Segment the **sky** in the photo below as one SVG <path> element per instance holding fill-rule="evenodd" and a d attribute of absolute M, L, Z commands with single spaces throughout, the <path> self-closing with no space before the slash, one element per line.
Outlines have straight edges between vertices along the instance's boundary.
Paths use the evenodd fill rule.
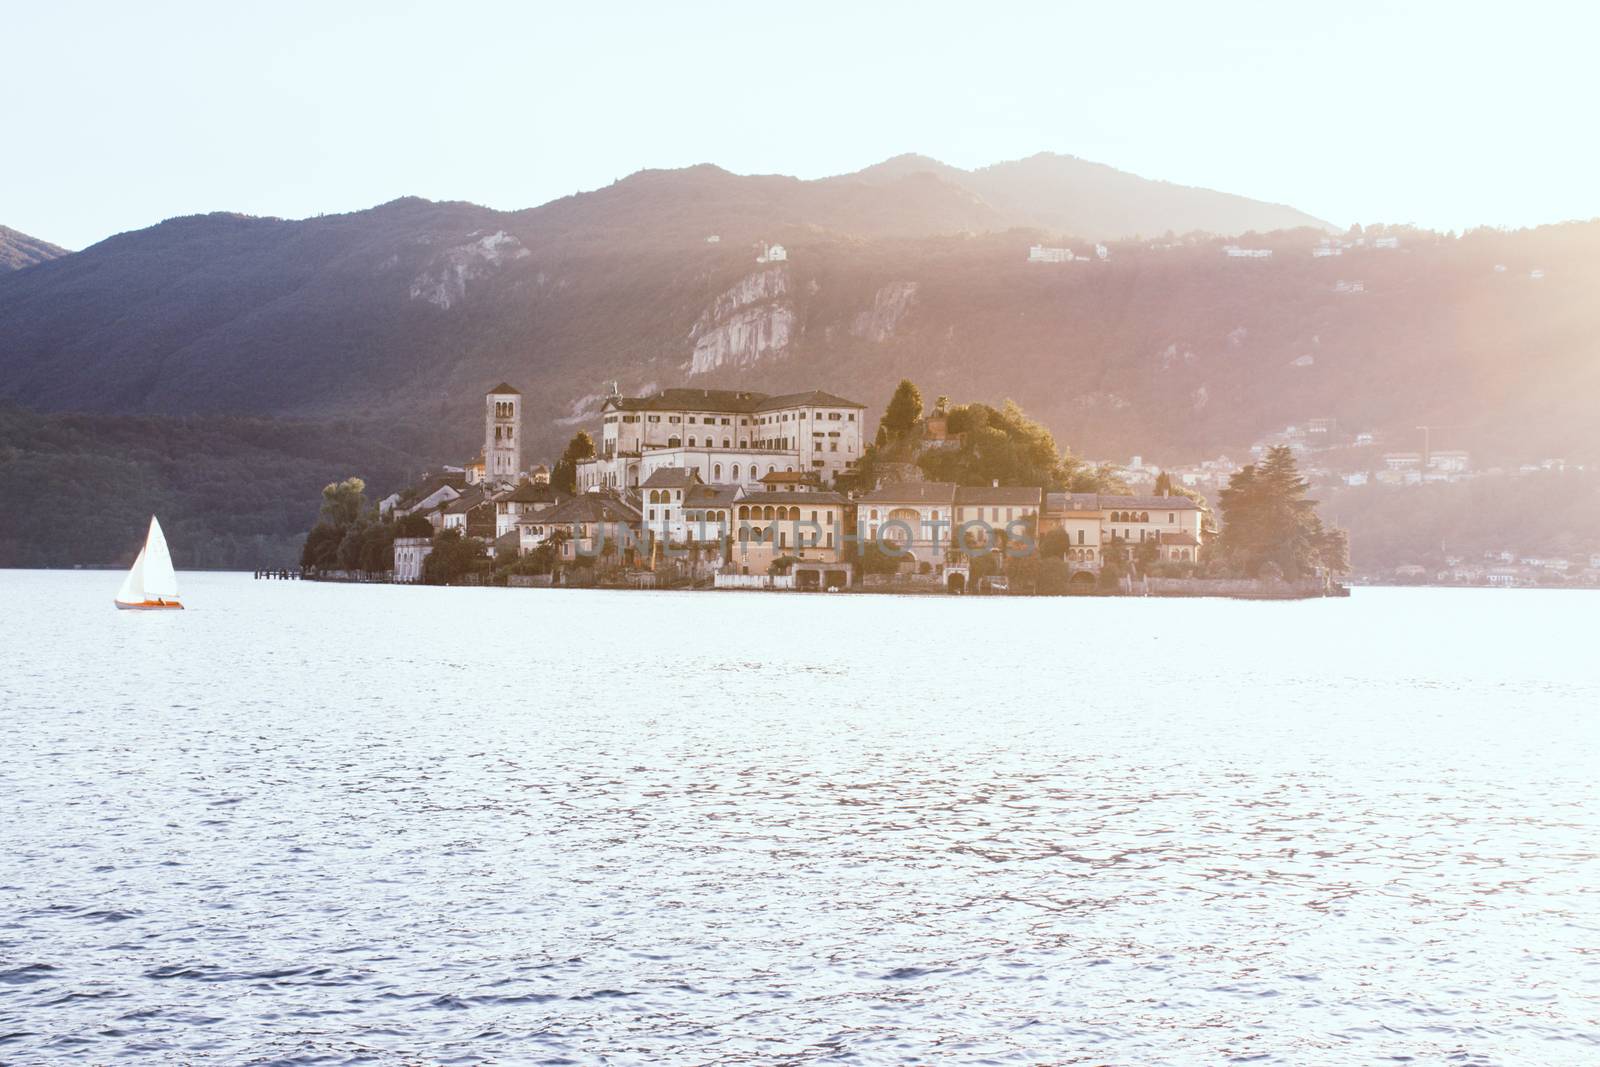
<path fill-rule="evenodd" d="M 218 210 L 294 218 L 356 210 L 408 194 L 514 210 L 608 184 L 637 170 L 710 162 L 739 173 L 842 174 L 907 151 L 968 168 L 1052 150 L 1152 177 L 1290 204 L 1336 224 L 1387 222 L 1459 230 L 1479 225 L 1524 226 L 1600 215 L 1599 67 L 1594 52 L 1600 9 L 1581 3 L 1078 3 L 705 3 L 349 2 L 253 4 L 2 0 L 7 80 L 0 106 L 0 223 L 74 249 L 169 217 Z"/>

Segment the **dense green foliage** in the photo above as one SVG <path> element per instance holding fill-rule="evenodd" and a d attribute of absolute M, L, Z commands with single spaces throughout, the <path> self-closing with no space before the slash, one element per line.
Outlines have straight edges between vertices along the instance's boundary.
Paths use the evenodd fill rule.
<path fill-rule="evenodd" d="M 591 458 L 595 455 L 595 447 L 592 439 L 587 431 L 579 430 L 570 440 L 551 472 L 551 488 L 561 494 L 572 494 L 576 492 L 576 466 L 579 461 Z"/>
<path fill-rule="evenodd" d="M 1117 492 L 1123 488 L 1105 469 L 1091 468 L 1058 447 L 1050 430 L 1031 418 L 1013 401 L 1007 399 L 999 409 L 979 402 L 950 407 L 947 397 L 941 396 L 934 412 L 945 419 L 947 436 L 944 442 L 926 441 L 920 390 L 909 380 L 902 380 L 887 406 L 877 442 L 868 447 L 858 468 L 861 487 L 869 487 L 889 464 L 917 463 L 927 479 L 969 486 L 1038 486 L 1048 491 Z"/>
<path fill-rule="evenodd" d="M 423 579 L 426 584 L 441 585 L 450 584 L 458 581 L 469 573 L 487 571 L 488 563 L 486 549 L 479 540 L 464 537 L 458 529 L 441 530 L 434 540 L 433 549 L 424 561 L 423 570 Z"/>
<path fill-rule="evenodd" d="M 919 389 L 908 379 L 901 379 L 880 421 L 880 426 L 887 440 L 896 440 L 909 433 L 921 418 L 923 411 L 923 402 Z"/>
<path fill-rule="evenodd" d="M 223 417 L 191 418 L 130 416 L 46 415 L 0 406 L 0 552 L 0 566 L 129 565 L 153 513 L 159 517 L 179 569 L 245 569 L 294 566 L 317 509 L 319 488 L 355 467 L 366 471 L 381 493 L 414 479 L 423 468 L 421 448 L 388 424 Z"/>
<path fill-rule="evenodd" d="M 393 545 L 397 532 L 397 523 L 380 519 L 375 508 L 367 506 L 364 480 L 357 476 L 324 486 L 319 521 L 308 534 L 301 551 L 300 564 L 309 574 L 324 574 L 335 571 L 358 577 L 382 577 L 393 569 Z"/>
<path fill-rule="evenodd" d="M 1244 577 L 1277 576 L 1293 580 L 1322 571 L 1335 575 L 1349 570 L 1347 536 L 1343 530 L 1324 526 L 1316 512 L 1316 501 L 1307 499 L 1308 483 L 1300 476 L 1292 451 L 1286 445 L 1269 449 L 1261 464 L 1245 466 L 1233 476 L 1219 498 L 1225 523 L 1215 552 L 1219 564 Z"/>

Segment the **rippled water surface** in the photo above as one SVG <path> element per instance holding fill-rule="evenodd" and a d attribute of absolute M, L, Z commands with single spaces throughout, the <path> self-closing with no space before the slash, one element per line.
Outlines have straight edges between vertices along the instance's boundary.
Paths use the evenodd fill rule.
<path fill-rule="evenodd" d="M 394 588 L 255 582 L 245 575 L 186 575 L 186 613 L 116 613 L 112 573 L 0 573 L 0 1063 L 143 1058 L 180 1062 L 871 1062 L 1592 1064 L 1600 1061 L 1599 666 L 1594 652 L 1600 593 L 1359 589 L 1349 601 L 1291 602 L 969 599 Z"/>

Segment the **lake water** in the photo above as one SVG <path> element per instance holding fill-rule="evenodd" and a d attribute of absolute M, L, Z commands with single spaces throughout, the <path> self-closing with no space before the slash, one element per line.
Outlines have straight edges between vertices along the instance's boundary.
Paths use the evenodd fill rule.
<path fill-rule="evenodd" d="M 1291 603 L 439 589 L 253 582 L 248 575 L 184 575 L 185 613 L 117 613 L 111 603 L 120 574 L 0 572 L 0 1037 L 0 1061 L 361 1062 L 872 1062 L 1593 1064 L 1600 1061 L 1600 667 L 1594 652 L 1600 593 L 1359 588 L 1350 599 Z"/>

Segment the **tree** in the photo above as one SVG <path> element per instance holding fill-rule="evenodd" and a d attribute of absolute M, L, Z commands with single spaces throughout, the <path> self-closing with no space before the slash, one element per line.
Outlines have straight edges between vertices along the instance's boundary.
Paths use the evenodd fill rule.
<path fill-rule="evenodd" d="M 545 574 L 553 572 L 561 557 L 561 548 L 569 539 L 568 533 L 562 529 L 554 529 L 531 552 L 529 558 L 535 561 L 535 573 Z"/>
<path fill-rule="evenodd" d="M 339 569 L 352 573 L 361 569 L 361 557 L 365 528 L 359 524 L 346 527 L 337 549 L 337 560 Z"/>
<path fill-rule="evenodd" d="M 1322 569 L 1334 574 L 1348 570 L 1347 539 L 1343 531 L 1325 528 L 1315 511 L 1316 501 L 1305 498 L 1310 486 L 1300 475 L 1292 451 L 1285 445 L 1271 448 L 1260 464 L 1246 466 L 1234 474 L 1220 496 L 1224 524 L 1218 544 L 1219 553 L 1235 573 L 1254 578 L 1269 568 L 1292 580 Z"/>
<path fill-rule="evenodd" d="M 337 564 L 337 553 L 345 532 L 342 528 L 326 523 L 318 523 L 307 535 L 301 552 L 300 563 L 305 570 L 315 572 L 334 568 Z"/>
<path fill-rule="evenodd" d="M 979 403 L 958 406 L 948 414 L 948 429 L 952 435 L 959 435 L 960 446 L 924 452 L 917 461 L 929 478 L 967 485 L 1014 485 L 1059 487 L 1062 457 L 1049 430 L 1027 417 L 1015 402 L 1008 400 L 998 409 Z"/>
<path fill-rule="evenodd" d="M 1128 485 L 1106 464 L 1092 467 L 1082 463 L 1069 455 L 1063 456 L 1062 487 L 1067 491 L 1076 493 L 1125 494 L 1130 492 Z"/>
<path fill-rule="evenodd" d="M 586 431 L 579 430 L 571 439 L 551 472 L 551 486 L 554 491 L 569 494 L 576 493 L 576 467 L 579 461 L 594 457 L 595 451 L 593 440 Z"/>
<path fill-rule="evenodd" d="M 423 581 L 432 585 L 444 585 L 452 583 L 469 572 L 479 569 L 486 560 L 486 551 L 481 543 L 474 539 L 463 537 L 459 530 L 451 529 L 440 532 L 434 540 L 433 549 L 423 562 Z"/>
<path fill-rule="evenodd" d="M 323 499 L 320 512 L 322 520 L 334 526 L 348 526 L 357 522 L 366 509 L 365 494 L 365 483 L 362 478 L 351 476 L 341 482 L 328 484 L 322 491 Z"/>
<path fill-rule="evenodd" d="M 863 574 L 889 575 L 897 573 L 902 562 L 908 558 L 905 553 L 890 553 L 879 541 L 872 541 L 861 546 L 858 558 L 858 563 Z"/>
<path fill-rule="evenodd" d="M 1070 568 L 1064 559 L 1045 557 L 1040 560 L 1036 590 L 1039 595 L 1064 595 L 1069 591 L 1071 573 Z"/>
<path fill-rule="evenodd" d="M 1321 534 L 1317 541 L 1317 552 L 1320 563 L 1331 575 L 1341 575 L 1350 572 L 1348 535 L 1346 531 L 1337 527 L 1322 526 L 1319 519 Z"/>
<path fill-rule="evenodd" d="M 414 513 L 401 517 L 395 527 L 394 536 L 407 538 L 426 537 L 431 539 L 434 534 L 433 524 L 423 515 Z"/>
<path fill-rule="evenodd" d="M 1044 559 L 1063 560 L 1071 544 L 1070 537 L 1065 529 L 1057 527 L 1047 532 L 1039 542 L 1039 553 Z"/>
<path fill-rule="evenodd" d="M 395 534 L 395 526 L 387 523 L 372 523 L 365 528 L 361 541 L 358 565 L 360 570 L 368 574 L 380 575 L 393 569 L 393 545 Z"/>
<path fill-rule="evenodd" d="M 1041 573 L 1042 561 L 1035 553 L 1006 559 L 1004 567 L 1010 586 L 1009 592 L 1016 594 L 1032 594 L 1037 592 Z"/>
<path fill-rule="evenodd" d="M 923 404 L 921 395 L 915 384 L 908 379 L 902 379 L 897 388 L 880 422 L 880 427 L 885 428 L 890 439 L 904 437 L 916 424 L 922 416 Z"/>

